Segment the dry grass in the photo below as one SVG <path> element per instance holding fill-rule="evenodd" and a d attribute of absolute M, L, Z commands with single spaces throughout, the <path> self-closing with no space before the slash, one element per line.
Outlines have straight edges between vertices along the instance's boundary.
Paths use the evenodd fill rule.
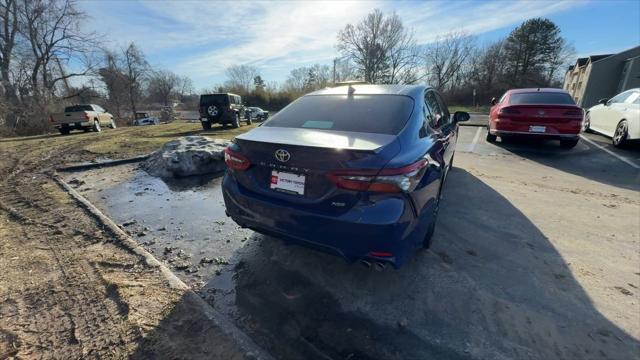
<path fill-rule="evenodd" d="M 199 123 L 177 121 L 172 123 L 153 126 L 133 127 L 126 127 L 114 129 L 104 129 L 99 133 L 93 133 L 73 132 L 69 135 L 50 134 L 35 136 L 0 139 L 0 149 L 20 151 L 30 155 L 48 156 L 53 153 L 58 153 L 65 157 L 79 157 L 81 161 L 92 157 L 125 158 L 145 154 L 156 150 L 166 142 L 182 136 L 195 135 L 202 135 L 214 138 L 230 139 L 255 127 L 257 125 L 242 126 L 236 129 L 228 127 L 215 126 L 210 130 L 204 131 Z"/>

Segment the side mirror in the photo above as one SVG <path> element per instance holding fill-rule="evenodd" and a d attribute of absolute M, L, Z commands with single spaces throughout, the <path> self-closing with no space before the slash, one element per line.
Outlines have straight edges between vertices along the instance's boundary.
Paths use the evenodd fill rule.
<path fill-rule="evenodd" d="M 497 104 L 498 102 L 496 98 L 494 96 L 491 100 L 491 105 L 493 106 Z"/>
<path fill-rule="evenodd" d="M 609 99 L 605 98 L 603 98 L 598 101 L 598 102 L 603 105 L 607 105 Z"/>
<path fill-rule="evenodd" d="M 469 113 L 461 111 L 456 111 L 453 116 L 454 122 L 462 122 L 467 121 L 471 118 L 470 117 Z"/>

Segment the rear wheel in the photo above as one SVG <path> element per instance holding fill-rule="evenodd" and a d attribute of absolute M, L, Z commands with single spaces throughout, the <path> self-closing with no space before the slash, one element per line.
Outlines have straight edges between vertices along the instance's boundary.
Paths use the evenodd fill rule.
<path fill-rule="evenodd" d="M 101 132 L 101 127 L 99 121 L 95 120 L 93 126 L 93 131 L 96 132 Z"/>
<path fill-rule="evenodd" d="M 240 122 L 239 115 L 236 113 L 233 120 L 232 125 L 233 128 L 239 128 L 240 126 Z"/>
<path fill-rule="evenodd" d="M 70 133 L 70 129 L 68 128 L 60 128 L 59 130 L 60 134 L 64 135 L 68 135 Z"/>
<path fill-rule="evenodd" d="M 204 121 L 202 122 L 201 123 L 201 124 L 204 130 L 208 130 L 212 128 L 211 127 L 212 125 L 210 121 Z"/>
<path fill-rule="evenodd" d="M 612 140 L 613 145 L 617 147 L 623 147 L 625 146 L 627 142 L 628 132 L 628 124 L 626 120 L 623 120 L 618 123 Z"/>
<path fill-rule="evenodd" d="M 490 133 L 489 129 L 487 132 L 486 139 L 486 141 L 492 143 L 496 142 L 497 138 L 497 136 Z"/>
<path fill-rule="evenodd" d="M 432 215 L 432 219 L 430 223 L 426 234 L 423 241 L 423 248 L 428 249 L 431 247 L 433 241 L 433 237 L 435 230 L 436 223 L 439 210 L 439 205 L 441 198 L 441 193 L 443 185 L 441 181 L 440 189 L 437 196 L 436 201 Z"/>
<path fill-rule="evenodd" d="M 252 121 L 251 116 L 249 116 L 246 121 L 247 126 L 248 125 L 251 125 L 252 123 Z"/>
<path fill-rule="evenodd" d="M 576 146 L 579 141 L 579 139 L 561 139 L 560 142 L 560 147 L 570 149 Z"/>

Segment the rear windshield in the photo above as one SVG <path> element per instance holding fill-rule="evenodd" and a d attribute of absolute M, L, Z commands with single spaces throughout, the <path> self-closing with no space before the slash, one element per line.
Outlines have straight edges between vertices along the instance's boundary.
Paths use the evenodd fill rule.
<path fill-rule="evenodd" d="M 228 105 L 229 103 L 229 96 L 226 94 L 217 94 L 213 95 L 201 95 L 200 100 L 200 105 L 209 104 Z"/>
<path fill-rule="evenodd" d="M 73 105 L 75 106 L 71 106 L 65 107 L 64 113 L 65 112 L 72 112 L 89 111 L 93 111 L 91 105 Z"/>
<path fill-rule="evenodd" d="M 509 99 L 509 103 L 515 105 L 538 104 L 566 104 L 575 105 L 575 103 L 569 94 L 564 93 L 548 92 L 532 92 L 530 93 L 517 93 L 511 94 Z"/>
<path fill-rule="evenodd" d="M 389 95 L 355 95 L 351 97 L 344 95 L 312 95 L 302 97 L 295 101 L 272 117 L 263 126 L 295 128 L 326 129 L 341 131 L 387 134 L 397 134 L 403 128 L 412 112 L 413 100 L 407 96 Z"/>

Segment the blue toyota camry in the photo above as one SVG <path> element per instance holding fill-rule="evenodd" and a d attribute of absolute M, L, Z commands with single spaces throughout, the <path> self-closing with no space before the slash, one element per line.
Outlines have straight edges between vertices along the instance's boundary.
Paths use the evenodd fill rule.
<path fill-rule="evenodd" d="M 237 137 L 232 145 L 225 150 L 225 161 L 228 167 L 222 186 L 227 213 L 238 225 L 291 242 L 340 255 L 350 262 L 359 260 L 366 264 L 376 264 L 381 267 L 389 263 L 398 269 L 419 247 L 429 247 L 436 223 L 442 187 L 453 160 L 459 122 L 468 120 L 470 115 L 461 111 L 451 115 L 438 92 L 426 86 L 388 85 L 352 85 L 330 88 L 314 92 L 297 99 L 262 125 Z"/>

